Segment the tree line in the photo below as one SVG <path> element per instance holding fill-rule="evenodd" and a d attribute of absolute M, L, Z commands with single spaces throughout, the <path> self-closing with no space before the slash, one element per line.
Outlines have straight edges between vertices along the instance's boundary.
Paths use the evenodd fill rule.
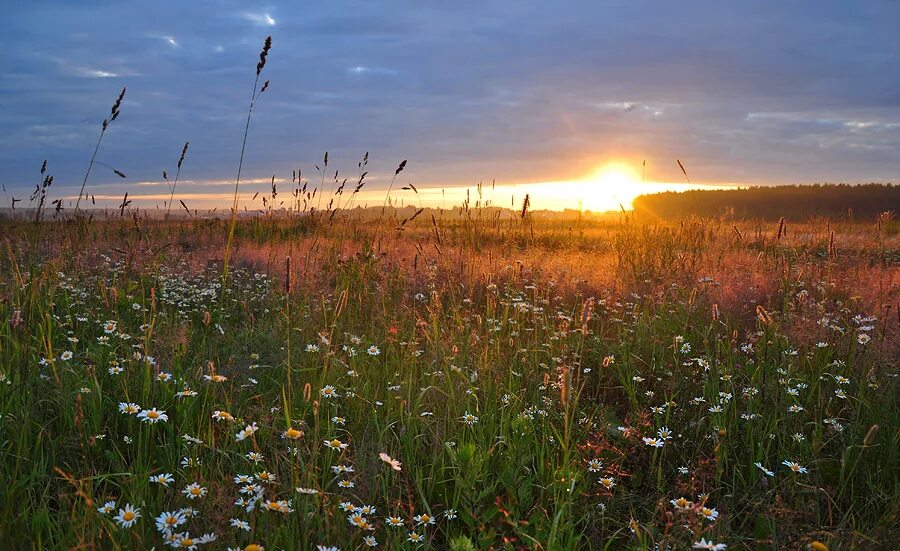
<path fill-rule="evenodd" d="M 900 207 L 900 185 L 879 184 L 850 185 L 846 184 L 818 184 L 810 185 L 765 186 L 725 190 L 694 190 L 682 192 L 665 192 L 638 196 L 632 204 L 636 215 L 649 218 L 675 219 L 690 216 L 699 216 L 708 218 L 747 219 L 777 219 L 783 216 L 794 218 L 824 217 L 834 219 L 870 219 L 886 211 L 897 211 Z"/>

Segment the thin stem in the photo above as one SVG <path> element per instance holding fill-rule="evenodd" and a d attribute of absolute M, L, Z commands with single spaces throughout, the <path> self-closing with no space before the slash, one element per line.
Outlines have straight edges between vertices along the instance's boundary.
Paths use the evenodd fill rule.
<path fill-rule="evenodd" d="M 88 167 L 83 180 L 82 186 L 81 186 L 74 211 L 75 215 L 78 212 L 81 199 L 94 163 L 98 151 L 106 130 L 106 126 L 104 126 L 99 136 L 94 150 Z"/>
<path fill-rule="evenodd" d="M 230 252 L 235 229 L 239 197 L 239 185 L 251 117 L 255 100 L 257 96 L 257 89 L 259 78 L 259 71 L 257 73 L 254 83 L 243 135 L 241 150 L 235 185 L 233 205 L 228 238 L 224 254 L 223 265 L 222 284 L 223 294 L 227 280 Z"/>

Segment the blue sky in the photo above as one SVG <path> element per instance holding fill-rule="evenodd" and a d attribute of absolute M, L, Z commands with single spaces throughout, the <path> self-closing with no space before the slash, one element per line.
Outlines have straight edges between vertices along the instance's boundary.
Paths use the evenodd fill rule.
<path fill-rule="evenodd" d="M 683 181 L 674 158 L 682 159 L 694 182 L 747 184 L 900 181 L 900 2 L 885 0 L 858 2 L 585 1 L 581 2 L 489 1 L 288 2 L 124 1 L 3 0 L 0 36 L 0 181 L 11 195 L 24 197 L 35 185 L 42 160 L 48 159 L 57 195 L 76 194 L 102 120 L 122 86 L 129 86 L 121 116 L 110 130 L 98 158 L 128 175 L 125 181 L 100 166 L 87 189 L 98 195 L 162 194 L 161 170 L 173 171 L 183 142 L 191 141 L 181 192 L 214 196 L 231 192 L 256 59 L 266 34 L 274 39 L 264 76 L 272 85 L 256 106 L 244 170 L 249 182 L 288 177 L 298 167 L 309 177 L 327 149 L 331 167 L 355 174 L 358 159 L 369 150 L 373 186 L 383 186 L 400 159 L 410 160 L 404 179 L 421 187 L 470 185 L 482 180 L 508 184 L 578 179 L 611 159 L 637 165 L 646 158 L 650 178 L 659 181 Z"/>

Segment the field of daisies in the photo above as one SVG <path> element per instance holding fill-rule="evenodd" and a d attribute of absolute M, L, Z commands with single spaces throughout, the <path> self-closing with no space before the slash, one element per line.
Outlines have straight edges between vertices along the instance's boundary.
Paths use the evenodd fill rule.
<path fill-rule="evenodd" d="M 4 222 L 0 271 L 0 530 L 3 548 L 319 550 L 388 549 L 891 549 L 900 537 L 900 403 L 898 399 L 898 244 L 896 227 L 879 233 L 866 223 L 837 228 L 837 237 L 798 225 L 789 239 L 774 239 L 776 228 L 718 225 L 559 224 L 528 219 L 503 226 L 449 213 L 444 217 L 373 237 L 373 224 L 346 219 L 316 228 L 267 217 L 238 224 L 231 269 L 222 270 L 225 222 L 211 220 L 156 221 L 125 215 L 121 221 Z"/>

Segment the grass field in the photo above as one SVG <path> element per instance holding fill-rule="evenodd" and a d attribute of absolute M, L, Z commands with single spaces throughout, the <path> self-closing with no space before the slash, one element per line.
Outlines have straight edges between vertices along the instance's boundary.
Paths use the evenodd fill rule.
<path fill-rule="evenodd" d="M 335 216 L 261 214 L 235 221 L 204 219 L 153 220 L 122 208 L 123 216 L 101 221 L 3 221 L 0 273 L 0 530 L 5 548 L 363 549 L 724 549 L 892 549 L 900 537 L 900 408 L 897 377 L 900 348 L 900 234 L 893 219 L 796 223 L 642 222 L 514 213 L 503 218 L 474 208 L 438 212 L 409 221 L 392 209 L 374 219 L 339 210 Z"/>

